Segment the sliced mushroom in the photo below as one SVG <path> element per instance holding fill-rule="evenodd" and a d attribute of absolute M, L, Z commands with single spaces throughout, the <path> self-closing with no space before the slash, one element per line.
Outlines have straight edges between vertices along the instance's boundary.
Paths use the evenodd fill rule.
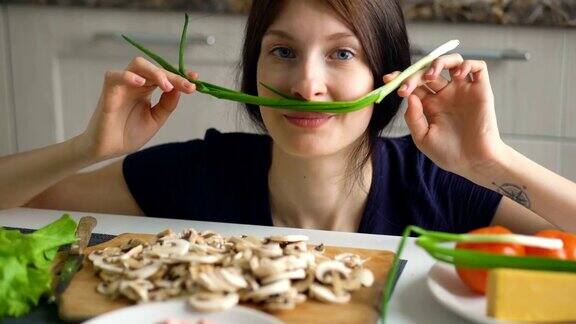
<path fill-rule="evenodd" d="M 225 256 L 216 254 L 212 255 L 204 255 L 186 254 L 188 255 L 173 256 L 169 259 L 174 260 L 180 262 L 189 262 L 203 264 L 214 264 L 220 262 L 224 257 Z"/>
<path fill-rule="evenodd" d="M 303 269 L 298 269 L 296 270 L 289 271 L 287 272 L 283 272 L 275 274 L 262 278 L 262 284 L 266 284 L 274 282 L 279 280 L 286 279 L 295 279 L 293 280 L 304 279 L 306 276 L 306 271 Z"/>
<path fill-rule="evenodd" d="M 374 282 L 374 277 L 373 272 L 367 269 L 361 269 L 359 275 L 358 274 L 362 286 L 367 287 L 371 287 Z"/>
<path fill-rule="evenodd" d="M 120 281 L 114 281 L 110 282 L 100 282 L 97 286 L 96 291 L 104 295 L 110 296 L 112 298 L 116 298 L 119 293 L 119 291 Z"/>
<path fill-rule="evenodd" d="M 327 276 L 325 275 L 334 271 L 338 272 L 346 278 L 348 277 L 352 270 L 346 267 L 342 262 L 338 261 L 326 261 L 317 265 L 315 275 L 317 280 L 323 283 L 331 283 L 332 278 Z"/>
<path fill-rule="evenodd" d="M 302 253 L 307 251 L 307 245 L 305 241 L 301 241 L 297 242 L 288 244 L 284 247 L 284 254 L 289 255 L 298 255 Z"/>
<path fill-rule="evenodd" d="M 227 249 L 226 248 L 225 246 L 217 247 L 219 248 L 210 245 L 200 244 L 191 244 L 189 250 L 194 252 L 198 252 L 206 254 L 223 253 L 225 253 Z"/>
<path fill-rule="evenodd" d="M 153 276 L 155 274 L 161 269 L 162 263 L 157 261 L 156 261 L 136 270 L 128 271 L 126 271 L 126 275 L 130 278 L 137 279 L 146 279 Z"/>
<path fill-rule="evenodd" d="M 157 234 L 154 241 L 153 240 L 153 244 L 157 244 L 165 240 L 175 239 L 179 239 L 180 238 L 178 234 L 174 233 L 172 230 L 168 229 Z"/>
<path fill-rule="evenodd" d="M 334 257 L 335 260 L 340 261 L 350 268 L 356 268 L 362 266 L 363 264 L 366 260 L 364 260 L 357 255 L 352 253 L 341 253 L 343 254 L 339 254 Z"/>
<path fill-rule="evenodd" d="M 153 261 L 149 259 L 142 259 L 130 258 L 125 260 L 121 260 L 121 264 L 127 269 L 131 269 L 136 270 L 134 269 L 139 269 L 151 263 Z"/>
<path fill-rule="evenodd" d="M 341 295 L 337 295 L 327 287 L 315 283 L 310 286 L 310 294 L 316 299 L 323 302 L 334 303 L 338 303 L 340 304 L 349 302 L 352 296 L 348 293 L 344 293 Z"/>
<path fill-rule="evenodd" d="M 201 235 L 195 230 L 191 228 L 184 230 L 179 236 L 179 238 L 186 240 L 192 244 L 196 243 L 197 238 Z"/>
<path fill-rule="evenodd" d="M 150 254 L 155 255 L 161 257 L 174 257 L 181 256 L 185 255 L 188 251 L 190 244 L 188 241 L 182 239 L 176 238 L 172 238 L 168 239 L 162 240 L 160 244 L 154 244 L 150 250 Z"/>
<path fill-rule="evenodd" d="M 306 275 L 306 277 L 302 280 L 297 280 L 293 283 L 293 287 L 300 293 L 303 293 L 309 290 L 309 288 L 312 284 L 313 283 L 315 278 L 315 274 L 314 270 L 310 269 L 308 269 Z"/>
<path fill-rule="evenodd" d="M 174 297 L 190 295 L 190 305 L 199 310 L 210 311 L 224 309 L 236 305 L 239 299 L 259 303 L 268 310 L 292 309 L 307 298 L 306 294 L 320 301 L 342 303 L 351 299 L 349 292 L 373 284 L 374 278 L 370 270 L 363 268 L 364 260 L 354 254 L 339 254 L 334 259 L 324 254 L 323 245 L 308 251 L 307 237 L 299 235 L 274 236 L 263 239 L 253 236 L 246 236 L 226 238 L 212 231 L 199 232 L 189 229 L 177 234 L 167 230 L 158 234 L 154 243 L 148 244 L 139 240 L 130 240 L 119 247 L 109 248 L 91 253 L 88 258 L 92 261 L 99 277 L 102 281 L 97 287 L 98 292 L 110 297 L 123 296 L 135 302 L 145 302 L 151 300 L 163 300 Z"/>
<path fill-rule="evenodd" d="M 239 299 L 239 295 L 235 293 L 223 294 L 219 294 L 203 292 L 201 293 L 197 293 L 191 296 L 188 301 L 191 306 L 195 309 L 199 311 L 209 312 L 214 311 L 219 311 L 224 310 L 230 308 L 234 306 L 238 303 Z"/>
<path fill-rule="evenodd" d="M 260 302 L 273 295 L 278 295 L 283 293 L 291 289 L 291 284 L 289 279 L 283 279 L 267 285 L 261 287 L 257 290 L 251 293 L 250 296 L 251 299 L 256 302 Z"/>
<path fill-rule="evenodd" d="M 308 237 L 304 235 L 274 235 L 269 237 L 270 240 L 275 242 L 284 243 L 292 243 L 304 241 L 304 242 L 308 241 Z"/>
<path fill-rule="evenodd" d="M 272 243 L 265 244 L 260 246 L 260 247 L 255 248 L 254 251 L 261 257 L 273 258 L 282 256 L 284 254 L 283 250 L 278 243 L 276 243 L 272 242 Z"/>
<path fill-rule="evenodd" d="M 236 289 L 240 289 L 245 288 L 249 285 L 248 284 L 245 279 L 238 270 L 237 270 L 233 268 L 222 268 L 217 271 L 217 272 L 225 281 Z"/>
<path fill-rule="evenodd" d="M 146 302 L 149 300 L 148 295 L 148 291 L 154 287 L 152 283 L 146 280 L 139 279 L 132 281 L 124 281 L 120 282 L 119 290 L 127 297 L 137 302 Z"/>
<path fill-rule="evenodd" d="M 106 271 L 100 271 L 99 276 L 104 282 L 109 283 L 120 281 L 122 278 L 122 273 L 114 273 Z"/>
<path fill-rule="evenodd" d="M 121 273 L 125 270 L 121 267 L 105 261 L 103 256 L 94 256 L 92 259 L 93 265 L 96 269 L 109 272 L 112 273 Z"/>
<path fill-rule="evenodd" d="M 146 246 L 148 246 L 148 243 L 142 240 L 137 238 L 132 238 L 134 239 L 130 239 L 122 244 L 120 247 L 120 248 L 122 251 L 126 251 L 131 249 L 139 245 Z"/>
<path fill-rule="evenodd" d="M 198 283 L 202 286 L 208 291 L 213 292 L 236 292 L 237 288 L 230 284 L 215 272 L 203 272 L 199 274 Z"/>

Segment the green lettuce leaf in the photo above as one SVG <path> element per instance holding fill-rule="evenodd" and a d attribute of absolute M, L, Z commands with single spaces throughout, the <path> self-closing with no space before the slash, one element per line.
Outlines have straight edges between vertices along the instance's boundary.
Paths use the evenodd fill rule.
<path fill-rule="evenodd" d="M 75 236 L 76 223 L 65 213 L 60 219 L 30 234 L 23 234 L 16 230 L 8 230 L 0 227 L 0 319 L 7 316 L 20 316 L 29 312 L 32 306 L 37 305 L 41 296 L 50 293 L 52 276 L 51 270 L 53 261 L 60 246 L 74 242 Z"/>

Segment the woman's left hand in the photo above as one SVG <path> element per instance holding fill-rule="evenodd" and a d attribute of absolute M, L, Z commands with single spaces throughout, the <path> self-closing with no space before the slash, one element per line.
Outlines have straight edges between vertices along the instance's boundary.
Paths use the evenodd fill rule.
<path fill-rule="evenodd" d="M 433 61 L 428 69 L 417 73 L 404 81 L 398 92 L 401 97 L 408 97 L 408 107 L 404 117 L 416 146 L 437 165 L 444 169 L 468 178 L 475 177 L 475 172 L 492 165 L 504 147 L 499 135 L 495 113 L 493 96 L 485 61 L 465 60 L 458 54 L 451 54 L 440 57 Z M 440 74 L 443 69 L 450 70 L 451 82 L 446 81 Z M 400 73 L 396 72 L 383 76 L 386 84 Z"/>

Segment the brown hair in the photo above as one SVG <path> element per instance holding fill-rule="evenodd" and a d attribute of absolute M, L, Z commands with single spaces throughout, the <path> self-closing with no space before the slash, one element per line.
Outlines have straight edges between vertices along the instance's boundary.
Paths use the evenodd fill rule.
<path fill-rule="evenodd" d="M 383 84 L 382 75 L 395 71 L 402 71 L 410 65 L 409 43 L 404 18 L 400 5 L 397 0 L 323 0 L 328 6 L 332 8 L 357 36 L 364 49 L 370 69 L 373 75 L 375 89 Z M 253 0 L 246 27 L 242 58 L 239 66 L 241 73 L 241 91 L 250 94 L 257 95 L 257 67 L 263 36 L 278 14 L 282 7 L 283 1 L 275 0 Z M 361 158 L 355 159 L 353 170 L 361 169 L 371 156 L 377 138 L 396 114 L 400 106 L 401 98 L 394 92 L 386 97 L 381 103 L 375 104 L 366 135 L 351 157 L 356 158 L 367 147 L 366 154 Z M 258 106 L 245 104 L 246 110 L 250 118 L 261 130 L 265 130 L 262 118 Z"/>

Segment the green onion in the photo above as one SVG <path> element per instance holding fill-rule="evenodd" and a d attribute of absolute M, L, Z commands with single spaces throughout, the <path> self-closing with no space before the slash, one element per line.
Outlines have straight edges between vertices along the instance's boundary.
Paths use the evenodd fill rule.
<path fill-rule="evenodd" d="M 144 53 L 166 70 L 175 74 L 180 75 L 196 85 L 197 91 L 219 98 L 238 102 L 262 106 L 303 111 L 311 111 L 333 113 L 345 113 L 361 109 L 373 103 L 379 103 L 389 94 L 399 87 L 404 80 L 415 73 L 426 67 L 436 58 L 456 48 L 459 44 L 459 40 L 452 40 L 442 45 L 398 75 L 395 79 L 385 85 L 370 92 L 364 96 L 354 101 L 332 102 L 305 101 L 296 99 L 295 97 L 285 94 L 278 90 L 268 85 L 260 83 L 265 87 L 282 98 L 275 98 L 255 96 L 222 87 L 203 81 L 197 80 L 193 80 L 186 75 L 186 70 L 184 66 L 184 50 L 186 46 L 186 32 L 188 24 L 188 15 L 185 15 L 185 22 L 179 48 L 179 68 L 177 69 L 160 56 L 127 36 L 121 35 L 124 39 Z"/>
<path fill-rule="evenodd" d="M 381 319 L 384 324 L 392 291 L 392 285 L 397 275 L 399 260 L 405 244 L 406 239 L 412 232 L 419 235 L 415 243 L 426 251 L 435 259 L 462 267 L 477 268 L 510 268 L 551 271 L 576 272 L 576 262 L 550 258 L 526 256 L 511 256 L 492 254 L 469 250 L 451 248 L 444 245 L 448 242 L 483 243 L 506 243 L 553 249 L 562 248 L 563 244 L 561 240 L 513 234 L 457 234 L 434 231 L 428 231 L 416 226 L 408 226 L 405 230 L 397 249 L 392 267 L 388 273 L 386 283 L 381 302 Z"/>
<path fill-rule="evenodd" d="M 184 51 L 186 47 L 187 39 L 187 29 L 189 21 L 189 17 L 188 14 L 185 14 L 185 22 L 181 37 L 180 43 L 179 46 L 179 71 L 180 75 L 186 75 L 186 71 L 184 63 Z"/>

